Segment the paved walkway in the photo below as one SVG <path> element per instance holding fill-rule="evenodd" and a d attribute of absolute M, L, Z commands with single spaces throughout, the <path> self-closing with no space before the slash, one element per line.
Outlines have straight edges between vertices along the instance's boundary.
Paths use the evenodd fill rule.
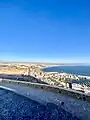
<path fill-rule="evenodd" d="M 69 111 L 67 112 L 72 113 L 73 116 L 77 116 L 79 119 L 86 120 L 84 119 L 90 120 L 90 103 L 89 103 L 85 101 L 78 100 L 68 96 L 59 94 L 57 93 L 50 92 L 48 91 L 49 92 L 40 89 L 27 87 L 18 85 L 8 84 L 4 83 L 0 83 L 1 84 L 1 88 L 3 88 L 3 86 L 8 88 L 12 91 L 13 91 L 22 95 L 24 95 L 33 100 L 37 101 L 39 103 L 46 105 L 48 103 L 52 104 L 50 103 L 52 103 L 56 105 L 61 106 L 59 107 L 65 109 L 65 111 Z M 64 105 L 61 105 L 61 102 L 64 102 Z"/>
<path fill-rule="evenodd" d="M 39 103 L 33 100 L 29 99 L 26 97 L 21 96 L 7 90 L 5 90 L 1 88 L 0 89 L 0 120 L 25 120 L 23 119 L 27 120 L 31 120 L 29 119 L 34 120 L 79 120 L 75 117 L 74 117 L 69 113 L 64 110 L 53 104 L 49 104 L 45 105 Z"/>

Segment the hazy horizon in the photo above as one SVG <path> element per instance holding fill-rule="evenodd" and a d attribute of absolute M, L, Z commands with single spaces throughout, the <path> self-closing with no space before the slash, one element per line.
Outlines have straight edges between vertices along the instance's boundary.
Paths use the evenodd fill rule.
<path fill-rule="evenodd" d="M 9 64 L 7 63 L 22 63 L 23 64 L 24 63 L 29 64 L 27 63 L 32 64 L 52 64 L 55 65 L 53 64 L 60 65 L 90 65 L 90 63 L 81 63 L 75 62 L 77 63 L 73 62 L 48 62 L 36 61 L 32 62 L 34 61 L 4 61 L 0 60 L 1 65 L 3 63 L 7 64 L 5 63 Z"/>

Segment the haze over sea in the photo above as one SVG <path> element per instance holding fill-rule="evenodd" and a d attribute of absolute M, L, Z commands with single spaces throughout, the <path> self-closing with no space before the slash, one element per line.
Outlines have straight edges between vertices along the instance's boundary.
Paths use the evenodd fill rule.
<path fill-rule="evenodd" d="M 44 71 L 49 72 L 63 72 L 71 74 L 80 75 L 86 76 L 90 76 L 90 66 L 55 66 L 53 67 L 49 67 L 44 69 Z"/>

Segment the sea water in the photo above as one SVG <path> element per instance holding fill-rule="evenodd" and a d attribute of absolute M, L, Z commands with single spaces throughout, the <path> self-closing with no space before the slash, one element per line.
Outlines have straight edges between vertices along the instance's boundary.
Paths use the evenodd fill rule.
<path fill-rule="evenodd" d="M 52 67 L 49 67 L 44 69 L 45 72 L 63 72 L 71 74 L 80 75 L 86 76 L 90 76 L 90 66 L 56 66 Z"/>

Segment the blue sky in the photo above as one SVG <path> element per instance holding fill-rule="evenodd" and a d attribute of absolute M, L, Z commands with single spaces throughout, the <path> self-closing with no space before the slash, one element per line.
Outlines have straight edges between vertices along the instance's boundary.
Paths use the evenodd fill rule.
<path fill-rule="evenodd" d="M 90 62 L 90 4 L 89 0 L 0 0 L 0 60 L 9 61 L 25 61 L 56 62 Z"/>

